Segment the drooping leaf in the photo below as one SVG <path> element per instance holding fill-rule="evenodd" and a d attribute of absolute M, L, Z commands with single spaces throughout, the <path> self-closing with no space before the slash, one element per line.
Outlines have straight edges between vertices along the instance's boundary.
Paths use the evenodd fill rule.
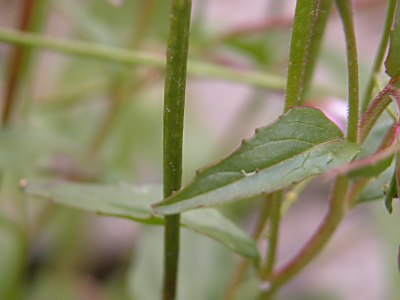
<path fill-rule="evenodd" d="M 391 31 L 390 38 L 390 43 L 388 55 L 385 62 L 386 72 L 391 78 L 398 78 L 400 75 L 400 5 L 397 3 L 395 23 Z"/>
<path fill-rule="evenodd" d="M 321 111 L 311 108 L 304 107 L 292 109 L 272 125 L 259 129 L 254 137 L 248 141 L 244 141 L 240 147 L 229 156 L 221 161 L 199 172 L 192 183 L 185 188 L 155 206 L 156 211 L 165 214 L 172 214 L 200 207 L 211 206 L 248 198 L 265 193 L 273 192 L 314 175 L 322 174 L 330 169 L 344 164 L 350 161 L 359 150 L 357 145 L 344 141 L 342 133 Z"/>
<path fill-rule="evenodd" d="M 29 184 L 23 189 L 27 194 L 51 200 L 59 204 L 103 215 L 125 218 L 148 224 L 163 224 L 164 220 L 161 216 L 155 214 L 150 205 L 162 196 L 162 191 L 161 187 L 157 185 L 149 186 L 133 186 L 123 183 L 116 185 L 84 184 L 61 182 L 63 183 L 41 184 Z M 255 242 L 248 234 L 243 231 L 217 211 L 212 209 L 204 209 L 183 214 L 181 218 L 181 224 L 186 227 L 194 231 L 212 238 L 218 241 L 232 250 L 237 253 L 252 260 L 257 264 L 258 258 L 258 252 Z"/>

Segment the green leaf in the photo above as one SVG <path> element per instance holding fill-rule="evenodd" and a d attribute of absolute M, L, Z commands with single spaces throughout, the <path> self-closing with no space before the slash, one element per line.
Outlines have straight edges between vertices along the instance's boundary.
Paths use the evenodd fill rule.
<path fill-rule="evenodd" d="M 400 20 L 399 22 L 400 16 L 400 6 L 397 2 L 396 17 L 394 26 L 390 34 L 390 43 L 388 55 L 385 62 L 386 72 L 391 78 L 398 78 L 400 75 Z"/>
<path fill-rule="evenodd" d="M 52 200 L 56 203 L 103 215 L 125 218 L 148 224 L 163 224 L 164 220 L 161 216 L 155 215 L 151 207 L 151 203 L 162 197 L 162 191 L 161 187 L 157 185 L 149 186 L 133 186 L 123 183 L 115 185 L 85 184 L 62 182 L 64 183 L 40 184 L 28 184 L 23 190 L 30 195 Z M 218 241 L 235 252 L 257 263 L 259 259 L 259 255 L 257 249 L 255 241 L 249 235 L 243 231 L 217 211 L 212 209 L 204 209 L 183 214 L 181 218 L 181 225 Z"/>
<path fill-rule="evenodd" d="M 388 190 L 386 191 L 385 200 L 385 206 L 388 212 L 391 213 L 393 212 L 393 208 L 392 203 L 394 197 L 397 197 L 398 193 L 398 187 L 397 182 L 396 169 L 394 173 L 392 176 Z"/>
<path fill-rule="evenodd" d="M 360 204 L 366 202 L 379 200 L 383 200 L 385 196 L 386 190 L 388 190 L 389 184 L 391 180 L 394 170 L 394 163 L 392 166 L 383 172 L 376 178 L 371 181 L 362 191 L 357 198 L 356 203 Z"/>
<path fill-rule="evenodd" d="M 155 205 L 155 210 L 160 213 L 167 214 L 173 214 L 196 208 L 216 205 L 248 198 L 265 193 L 274 192 L 292 184 L 299 182 L 311 176 L 325 173 L 329 169 L 342 165 L 350 161 L 359 150 L 357 145 L 344 141 L 342 133 L 320 110 L 304 107 L 302 108 L 294 108 L 271 125 L 257 130 L 255 136 L 248 141 L 244 141 L 240 147 L 229 156 L 221 161 L 199 172 L 192 183 L 182 190 L 162 202 Z"/>
<path fill-rule="evenodd" d="M 39 165 L 52 154 L 57 153 L 65 153 L 67 149 L 71 148 L 69 144 L 66 140 L 51 133 L 43 130 L 41 132 L 37 129 L 19 129 L 4 129 L 0 130 L 0 170 L 5 171 L 26 171 L 29 167 Z"/>

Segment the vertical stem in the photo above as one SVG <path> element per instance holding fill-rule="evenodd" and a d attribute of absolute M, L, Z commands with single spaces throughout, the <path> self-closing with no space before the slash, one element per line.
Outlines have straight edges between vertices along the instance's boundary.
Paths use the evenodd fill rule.
<path fill-rule="evenodd" d="M 262 235 L 271 215 L 272 203 L 271 199 L 273 194 L 268 194 L 263 202 L 259 215 L 258 220 L 256 226 L 252 235 L 258 243 Z M 248 260 L 243 260 L 237 267 L 232 277 L 225 295 L 224 300 L 232 300 L 234 299 L 243 277 L 248 268 L 250 264 Z"/>
<path fill-rule="evenodd" d="M 359 114 L 359 87 L 358 64 L 357 51 L 351 5 L 350 1 L 346 0 L 336 0 L 336 5 L 343 23 L 346 42 L 348 75 L 348 95 L 349 109 L 347 133 L 347 139 L 351 142 L 357 142 Z"/>
<path fill-rule="evenodd" d="M 26 50 L 19 46 L 15 46 L 10 55 L 10 60 L 9 71 L 5 91 L 4 101 L 2 115 L 1 120 L 2 126 L 7 126 L 11 119 L 13 111 L 16 105 L 16 100 L 17 94 L 18 84 L 22 76 L 22 70 L 24 58 Z M 23 31 L 27 31 L 29 27 L 34 9 L 35 4 L 35 0 L 25 0 L 23 5 L 22 12 L 19 25 L 19 30 Z"/>
<path fill-rule="evenodd" d="M 164 96 L 164 139 L 163 143 L 164 177 L 164 197 L 168 197 L 181 188 L 182 168 L 182 151 L 184 118 L 185 96 L 187 64 L 189 38 L 191 9 L 191 0 L 171 0 L 170 17 L 170 29 L 167 52 L 166 72 Z M 179 251 L 179 236 L 180 228 L 179 223 L 180 219 L 179 215 L 166 216 L 165 224 L 164 251 L 164 275 L 163 300 L 171 300 L 176 298 Z"/>
<path fill-rule="evenodd" d="M 297 1 L 291 40 L 286 88 L 285 105 L 285 111 L 289 110 L 292 106 L 300 105 L 303 99 L 306 67 L 309 59 L 309 52 L 313 34 L 315 23 L 319 13 L 319 0 L 299 0 Z"/>
<path fill-rule="evenodd" d="M 270 280 L 272 284 L 272 288 L 266 294 L 272 294 L 282 285 L 291 279 L 301 271 L 324 247 L 332 236 L 343 217 L 345 212 L 345 198 L 347 193 L 348 181 L 345 177 L 339 177 L 336 181 L 331 198 L 331 202 L 328 214 L 326 216 L 323 222 L 317 231 L 300 252 L 285 266 L 270 277 Z"/>
<path fill-rule="evenodd" d="M 263 270 L 263 275 L 266 279 L 272 272 L 274 268 L 277 254 L 278 242 L 280 222 L 281 209 L 282 199 L 282 191 L 273 194 L 271 200 L 272 204 L 270 215 L 270 220 L 269 243 L 267 256 L 267 260 L 265 266 Z"/>
<path fill-rule="evenodd" d="M 384 26 L 382 35 L 376 56 L 374 60 L 373 67 L 369 75 L 366 86 L 361 105 L 361 111 L 362 113 L 366 111 L 367 107 L 370 102 L 373 89 L 374 85 L 374 78 L 380 70 L 384 59 L 388 44 L 389 40 L 390 30 L 392 25 L 394 21 L 396 9 L 395 10 L 397 0 L 388 0 L 386 18 Z"/>
<path fill-rule="evenodd" d="M 271 284 L 271 288 L 261 295 L 261 299 L 270 299 L 276 293 L 277 289 L 295 276 L 322 250 L 333 235 L 345 214 L 346 208 L 346 200 L 349 182 L 346 177 L 337 177 L 330 200 L 330 206 L 327 214 L 318 229 L 307 243 L 291 261 L 273 274 L 268 278 Z M 359 94 L 358 71 L 358 66 L 356 45 L 352 15 L 350 4 L 348 0 L 336 0 L 336 4 L 343 22 L 345 33 L 347 49 L 347 59 L 349 83 L 349 104 L 348 131 L 347 140 L 357 143 L 359 111 Z M 288 103 L 285 103 L 286 107 Z"/>

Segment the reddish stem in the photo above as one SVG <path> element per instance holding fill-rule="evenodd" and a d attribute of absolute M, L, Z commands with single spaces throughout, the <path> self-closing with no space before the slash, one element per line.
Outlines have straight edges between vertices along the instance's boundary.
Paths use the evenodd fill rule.
<path fill-rule="evenodd" d="M 22 73 L 22 65 L 26 51 L 25 47 L 15 46 L 10 54 L 9 71 L 5 91 L 3 109 L 1 122 L 3 127 L 8 125 L 9 123 L 15 106 L 18 84 L 20 82 Z M 20 31 L 28 31 L 29 27 L 32 17 L 36 0 L 25 0 L 22 10 L 22 14 L 20 20 L 19 26 L 18 27 Z"/>

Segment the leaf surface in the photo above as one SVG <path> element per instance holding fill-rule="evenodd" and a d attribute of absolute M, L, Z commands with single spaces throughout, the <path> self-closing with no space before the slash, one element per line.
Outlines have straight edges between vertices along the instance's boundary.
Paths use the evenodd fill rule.
<path fill-rule="evenodd" d="M 311 176 L 325 173 L 329 169 L 342 165 L 350 161 L 360 149 L 357 145 L 345 141 L 341 131 L 319 110 L 312 108 L 302 107 L 292 109 L 273 124 L 257 130 L 255 136 L 248 141 L 243 142 L 241 146 L 228 157 L 213 165 L 199 172 L 192 183 L 172 196 L 155 205 L 155 210 L 160 213 L 167 214 L 173 214 L 196 208 L 216 205 L 248 198 L 265 193 L 274 192 L 292 184 L 299 182 Z"/>
<path fill-rule="evenodd" d="M 397 2 L 395 23 L 391 31 L 390 36 L 390 43 L 388 55 L 385 62 L 386 72 L 391 78 L 398 78 L 400 75 L 400 6 Z"/>
<path fill-rule="evenodd" d="M 162 191 L 161 187 L 157 185 L 149 186 L 133 186 L 123 183 L 115 185 L 84 184 L 61 182 L 63 183 L 41 184 L 28 184 L 24 191 L 28 194 L 51 200 L 59 204 L 99 214 L 124 218 L 131 219 L 139 222 L 151 224 L 164 224 L 163 216 L 155 215 L 151 207 L 151 203 L 162 196 Z M 183 214 L 181 218 L 181 224 L 186 227 L 194 231 L 212 238 L 226 246 L 235 252 L 254 261 L 257 264 L 259 256 L 255 241 L 246 233 L 217 211 L 213 209 L 204 209 Z"/>

